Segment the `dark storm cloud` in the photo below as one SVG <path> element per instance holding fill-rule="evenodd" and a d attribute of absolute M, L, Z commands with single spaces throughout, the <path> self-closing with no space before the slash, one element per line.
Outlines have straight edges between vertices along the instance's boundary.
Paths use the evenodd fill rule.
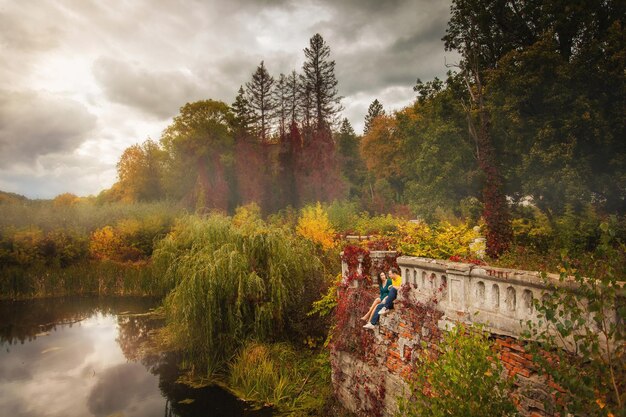
<path fill-rule="evenodd" d="M 73 100 L 48 94 L 44 94 L 33 92 L 16 92 L 0 91 L 0 168 L 4 168 L 16 163 L 32 163 L 40 156 L 54 153 L 69 152 L 73 151 L 85 140 L 87 135 L 95 127 L 95 117 L 81 104 Z"/>
<path fill-rule="evenodd" d="M 199 87 L 191 77 L 179 71 L 150 71 L 128 63 L 108 58 L 101 58 L 95 62 L 93 70 L 96 78 L 108 98 L 112 101 L 134 107 L 162 119 L 169 118 L 176 114 L 179 108 L 197 94 Z"/>
<path fill-rule="evenodd" d="M 442 40 L 449 15 L 449 4 L 444 2 L 410 1 L 377 2 L 371 1 L 355 1 L 337 3 L 338 14 L 351 16 L 349 25 L 343 25 L 338 18 L 321 24 L 320 29 L 330 31 L 342 46 L 334 50 L 334 58 L 337 63 L 337 73 L 341 84 L 342 94 L 346 96 L 366 92 L 371 93 L 394 86 L 404 86 L 410 89 L 418 77 L 427 80 L 445 73 L 444 46 Z"/>

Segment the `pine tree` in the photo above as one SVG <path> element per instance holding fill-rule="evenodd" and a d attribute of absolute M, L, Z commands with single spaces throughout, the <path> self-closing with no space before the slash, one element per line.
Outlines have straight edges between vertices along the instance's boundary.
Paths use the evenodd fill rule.
<path fill-rule="evenodd" d="M 271 129 L 271 124 L 275 107 L 275 102 L 272 93 L 272 88 L 275 82 L 273 77 L 269 74 L 262 61 L 252 76 L 252 80 L 246 83 L 246 87 L 247 99 L 254 114 L 254 121 L 255 131 L 262 143 L 266 143 L 269 137 Z"/>
<path fill-rule="evenodd" d="M 361 138 L 357 136 L 352 126 L 346 117 L 341 122 L 339 132 L 336 136 L 336 140 L 338 151 L 339 164 L 343 177 L 348 181 L 349 197 L 359 197 L 361 189 L 363 185 L 367 171 L 364 162 L 360 156 L 359 147 Z"/>
<path fill-rule="evenodd" d="M 369 130 L 374 119 L 378 116 L 385 114 L 382 104 L 376 99 L 369 105 L 368 112 L 365 117 L 364 134 L 367 134 Z"/>
<path fill-rule="evenodd" d="M 298 109 L 301 119 L 301 124 L 305 132 L 309 132 L 312 126 L 312 122 L 314 117 L 314 106 L 313 91 L 310 85 L 307 84 L 305 76 L 301 74 L 299 77 L 298 90 Z"/>
<path fill-rule="evenodd" d="M 319 130 L 334 123 L 339 113 L 342 109 L 340 102 L 342 97 L 338 95 L 337 85 L 338 83 L 334 72 L 335 64 L 335 60 L 329 60 L 330 56 L 330 48 L 325 42 L 320 34 L 315 34 L 310 40 L 310 46 L 304 50 L 306 60 L 303 65 L 303 73 L 302 77 L 303 91 L 311 96 L 312 113 L 315 119 L 316 124 L 315 129 Z"/>
<path fill-rule="evenodd" d="M 274 114 L 276 119 L 278 120 L 278 126 L 280 138 L 282 138 L 286 135 L 286 131 L 289 123 L 289 104 L 290 106 L 289 97 L 289 90 L 288 79 L 285 75 L 281 73 L 272 93 L 274 101 L 276 105 Z"/>
<path fill-rule="evenodd" d="M 299 83 L 299 79 L 297 74 L 295 70 L 293 70 L 286 80 L 288 88 L 288 114 L 290 119 L 289 122 L 289 126 L 290 126 L 298 122 L 298 115 Z"/>
<path fill-rule="evenodd" d="M 231 109 L 234 115 L 235 123 L 235 127 L 244 135 L 251 133 L 252 125 L 254 120 L 254 116 L 250 106 L 250 104 L 245 95 L 243 86 L 240 86 L 235 100 L 231 106 Z"/>

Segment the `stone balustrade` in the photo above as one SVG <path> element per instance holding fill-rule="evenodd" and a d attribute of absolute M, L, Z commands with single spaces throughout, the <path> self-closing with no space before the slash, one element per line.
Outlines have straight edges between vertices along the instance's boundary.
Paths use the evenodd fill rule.
<path fill-rule="evenodd" d="M 445 326 L 449 320 L 459 320 L 484 324 L 492 333 L 518 336 L 522 330 L 522 322 L 538 320 L 534 307 L 533 300 L 542 298 L 549 289 L 546 281 L 539 272 L 535 272 L 476 265 L 424 258 L 402 256 L 397 259 L 404 285 L 408 285 L 410 289 L 408 296 L 421 303 L 436 302 L 440 310 L 444 312 L 445 318 L 441 325 Z M 558 276 L 547 274 L 548 282 L 559 283 Z"/>
<path fill-rule="evenodd" d="M 405 296 L 423 303 L 436 303 L 438 309 L 444 312 L 444 318 L 441 323 L 442 328 L 452 321 L 461 321 L 480 323 L 493 333 L 518 337 L 522 329 L 521 322 L 538 320 L 534 307 L 533 300 L 542 298 L 549 289 L 547 283 L 539 272 L 526 271 L 484 266 L 418 257 L 401 256 L 397 258 L 403 285 L 408 285 L 409 289 L 408 293 L 404 292 Z M 370 255 L 372 262 L 372 274 L 376 274 L 377 261 L 395 253 L 391 251 L 372 251 Z M 559 285 L 568 285 L 559 282 L 557 275 L 547 274 L 547 281 Z M 345 276 L 347 267 L 344 262 L 341 269 Z M 362 273 L 360 265 L 358 271 Z"/>

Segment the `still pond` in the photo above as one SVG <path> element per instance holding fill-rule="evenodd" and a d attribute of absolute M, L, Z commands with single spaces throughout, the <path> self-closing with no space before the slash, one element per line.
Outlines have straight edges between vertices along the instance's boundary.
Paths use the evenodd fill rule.
<path fill-rule="evenodd" d="M 175 382 L 180 374 L 174 354 L 140 355 L 140 345 L 146 341 L 149 331 L 162 323 L 150 317 L 133 315 L 147 312 L 157 304 L 154 300 L 138 298 L 65 298 L 17 302 L 0 302 L 0 415 L 31 417 L 129 417 L 174 416 L 185 417 L 206 416 L 221 417 L 242 416 L 259 417 L 272 415 L 270 410 L 255 411 L 219 387 L 194 389 Z"/>

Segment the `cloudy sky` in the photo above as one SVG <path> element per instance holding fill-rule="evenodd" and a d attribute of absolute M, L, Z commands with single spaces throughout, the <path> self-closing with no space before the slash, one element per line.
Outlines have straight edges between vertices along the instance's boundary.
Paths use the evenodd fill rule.
<path fill-rule="evenodd" d="M 116 0 L 0 0 L 0 190 L 14 192 L 33 198 L 51 198 L 63 192 L 72 192 L 81 196 L 95 194 L 112 185 L 116 178 L 115 164 L 126 147 L 149 138 L 158 140 L 163 129 L 185 102 L 209 98 L 232 102 L 239 86 L 247 81 L 262 59 L 273 76 L 301 69 L 304 49 L 312 35 L 319 32 L 330 46 L 345 110 L 344 114 L 360 132 L 368 105 L 377 97 L 388 110 L 402 108 L 414 99 L 412 88 L 417 77 L 426 80 L 446 74 L 445 64 L 458 60 L 455 54 L 445 52 L 440 38 L 444 35 L 449 12 L 449 0 Z"/>

